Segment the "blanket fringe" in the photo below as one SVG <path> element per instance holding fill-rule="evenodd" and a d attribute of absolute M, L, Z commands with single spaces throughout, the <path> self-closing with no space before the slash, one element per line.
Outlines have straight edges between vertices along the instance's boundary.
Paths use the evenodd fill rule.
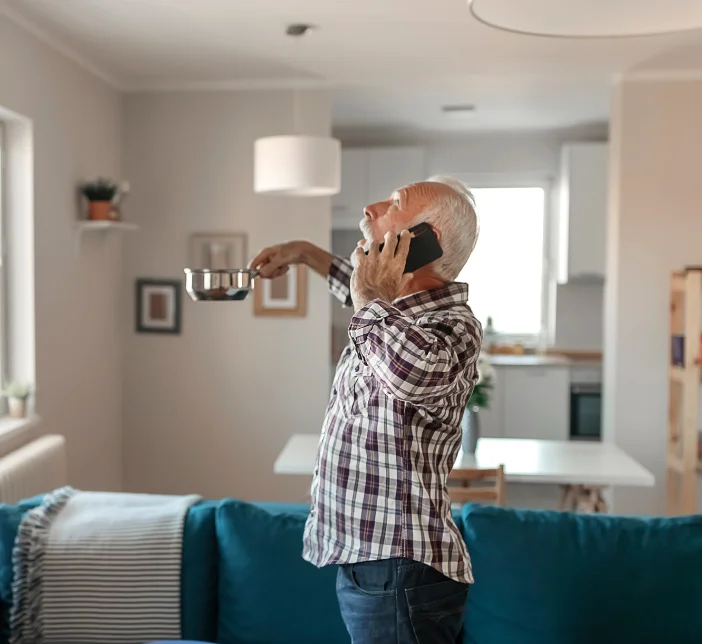
<path fill-rule="evenodd" d="M 29 642 L 40 644 L 44 643 L 42 605 L 43 560 L 50 527 L 54 519 L 64 507 L 68 501 L 77 491 L 70 487 L 64 487 L 44 496 L 42 505 L 28 512 L 21 521 L 12 554 L 14 578 L 12 587 L 13 595 L 13 604 L 10 616 L 10 644 L 21 644 Z"/>

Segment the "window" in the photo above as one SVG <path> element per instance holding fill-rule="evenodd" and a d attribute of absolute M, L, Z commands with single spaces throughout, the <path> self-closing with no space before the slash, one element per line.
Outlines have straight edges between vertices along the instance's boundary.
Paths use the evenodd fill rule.
<path fill-rule="evenodd" d="M 5 157 L 5 129 L 0 119 L 0 383 L 4 384 L 7 376 L 6 366 L 7 351 L 6 332 L 7 326 L 6 322 L 7 310 L 5 303 L 5 234 L 6 230 L 5 225 L 5 188 L 6 184 L 5 177 L 5 168 L 7 164 Z M 4 397 L 0 402 L 0 414 L 6 413 Z"/>
<path fill-rule="evenodd" d="M 4 384 L 7 376 L 6 368 L 7 344 L 6 332 L 7 326 L 6 322 L 7 310 L 5 296 L 6 290 L 5 286 L 6 272 L 5 232 L 6 234 L 5 219 L 5 210 L 6 200 L 5 189 L 6 185 L 5 176 L 6 161 L 5 154 L 5 140 L 3 123 L 0 119 L 0 382 Z M 0 416 L 6 412 L 6 404 L 4 398 L 0 400 Z"/>
<path fill-rule="evenodd" d="M 546 291 L 545 260 L 545 227 L 546 221 L 545 204 L 546 192 L 543 187 L 494 187 L 473 189 L 480 225 L 480 233 L 477 245 L 469 261 L 458 279 L 470 283 L 469 302 L 476 316 L 486 326 L 488 316 L 492 318 L 495 332 L 510 336 L 529 336 L 532 340 L 545 332 L 544 295 Z"/>

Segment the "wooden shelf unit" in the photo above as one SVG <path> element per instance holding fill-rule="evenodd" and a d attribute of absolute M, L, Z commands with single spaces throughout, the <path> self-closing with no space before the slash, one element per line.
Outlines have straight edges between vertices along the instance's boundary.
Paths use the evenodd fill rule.
<path fill-rule="evenodd" d="M 671 274 L 669 400 L 667 455 L 667 509 L 669 515 L 694 514 L 698 513 L 697 498 L 698 471 L 702 471 L 702 463 L 699 458 L 699 401 L 702 378 L 702 267 L 695 267 Z"/>

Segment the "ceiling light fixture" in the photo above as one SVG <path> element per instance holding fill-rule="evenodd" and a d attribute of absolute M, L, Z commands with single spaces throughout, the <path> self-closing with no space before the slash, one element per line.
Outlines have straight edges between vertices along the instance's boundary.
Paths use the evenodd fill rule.
<path fill-rule="evenodd" d="M 472 15 L 480 22 L 488 26 L 505 31 L 534 36 L 564 38 L 618 38 L 655 35 L 702 29 L 702 3 L 697 0 L 659 0 L 652 2 L 643 2 L 636 0 L 468 0 Z"/>
<path fill-rule="evenodd" d="M 299 89 L 293 91 L 294 111 L 294 133 L 290 135 L 269 136 L 257 139 L 254 145 L 254 189 L 255 193 L 306 197 L 313 196 L 327 196 L 336 194 L 340 191 L 341 175 L 341 146 L 339 140 L 329 137 L 300 134 L 299 103 Z M 301 37 L 311 29 L 311 25 L 301 24 L 294 24 L 287 27 L 286 34 L 292 37 Z"/>
<path fill-rule="evenodd" d="M 445 105 L 441 108 L 443 113 L 448 116 L 458 118 L 473 118 L 476 114 L 476 107 L 472 104 L 455 104 L 451 105 Z"/>

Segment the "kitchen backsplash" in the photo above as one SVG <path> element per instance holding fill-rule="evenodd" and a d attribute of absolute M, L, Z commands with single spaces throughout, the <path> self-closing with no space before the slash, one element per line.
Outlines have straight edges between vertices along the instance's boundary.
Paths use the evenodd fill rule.
<path fill-rule="evenodd" d="M 588 351 L 601 351 L 603 344 L 603 306 L 604 284 L 587 284 L 570 283 L 557 286 L 555 348 Z"/>

